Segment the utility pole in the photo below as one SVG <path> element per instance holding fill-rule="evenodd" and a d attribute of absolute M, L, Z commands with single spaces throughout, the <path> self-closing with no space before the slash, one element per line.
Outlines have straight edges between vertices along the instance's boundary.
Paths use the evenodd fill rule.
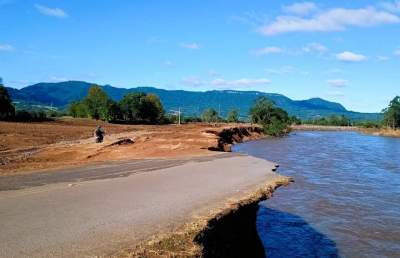
<path fill-rule="evenodd" d="M 217 122 L 219 122 L 219 118 L 221 114 L 221 106 L 219 103 L 218 111 Z"/>
<path fill-rule="evenodd" d="M 179 106 L 178 111 L 178 125 L 182 124 L 181 123 L 181 109 Z"/>

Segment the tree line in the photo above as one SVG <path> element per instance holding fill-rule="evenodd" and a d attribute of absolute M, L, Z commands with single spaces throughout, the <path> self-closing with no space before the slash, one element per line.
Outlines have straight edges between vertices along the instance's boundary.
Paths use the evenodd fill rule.
<path fill-rule="evenodd" d="M 88 94 L 83 100 L 71 103 L 68 109 L 68 113 L 73 117 L 90 118 L 112 122 L 152 123 L 151 124 L 163 123 L 165 118 L 165 112 L 158 95 L 142 93 L 138 92 L 126 94 L 119 102 L 117 102 L 111 99 L 100 86 L 94 85 L 89 89 Z"/>

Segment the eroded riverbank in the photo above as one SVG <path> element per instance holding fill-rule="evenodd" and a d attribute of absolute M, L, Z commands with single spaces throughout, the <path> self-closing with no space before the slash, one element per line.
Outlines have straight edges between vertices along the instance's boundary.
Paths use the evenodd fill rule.
<path fill-rule="evenodd" d="M 256 219 L 259 206 L 259 202 L 266 200 L 271 197 L 276 189 L 282 186 L 286 186 L 293 181 L 290 177 L 281 177 L 274 180 L 269 180 L 256 190 L 252 191 L 246 195 L 233 200 L 232 199 L 220 207 L 214 209 L 208 214 L 198 218 L 193 222 L 188 223 L 177 231 L 166 234 L 155 236 L 132 249 L 127 249 L 112 255 L 114 257 L 223 257 L 265 257 L 265 251 L 261 241 L 260 241 L 256 227 Z"/>

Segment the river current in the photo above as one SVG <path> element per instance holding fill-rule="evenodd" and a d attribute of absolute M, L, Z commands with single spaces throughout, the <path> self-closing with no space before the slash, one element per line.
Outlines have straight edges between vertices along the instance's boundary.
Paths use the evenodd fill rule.
<path fill-rule="evenodd" d="M 267 139 L 239 144 L 234 147 L 234 151 L 270 160 L 280 164 L 279 170 L 281 174 L 293 177 L 295 181 L 290 186 L 281 188 L 276 191 L 273 198 L 261 203 L 257 218 L 257 230 L 265 248 L 267 257 L 400 257 L 400 138 L 395 138 L 366 135 L 355 132 L 338 132 L 300 131 L 291 133 L 288 137 Z"/>

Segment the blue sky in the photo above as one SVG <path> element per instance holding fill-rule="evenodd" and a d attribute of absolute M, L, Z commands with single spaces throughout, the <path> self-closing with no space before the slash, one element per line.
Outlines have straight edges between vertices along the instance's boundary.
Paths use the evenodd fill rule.
<path fill-rule="evenodd" d="M 52 82 L 68 80 L 81 80 L 120 87 L 151 86 L 168 89 L 204 90 L 217 89 L 256 90 L 283 94 L 294 99 L 303 99 L 319 97 L 342 103 L 346 108 L 357 111 L 374 112 L 379 111 L 386 106 L 389 100 L 400 93 L 400 1 L 320 1 L 316 2 L 257 0 L 250 1 L 220 0 L 157 1 L 149 0 L 88 1 L 74 0 L 0 0 L 0 74 L 7 86 L 19 88 L 38 82 Z"/>

